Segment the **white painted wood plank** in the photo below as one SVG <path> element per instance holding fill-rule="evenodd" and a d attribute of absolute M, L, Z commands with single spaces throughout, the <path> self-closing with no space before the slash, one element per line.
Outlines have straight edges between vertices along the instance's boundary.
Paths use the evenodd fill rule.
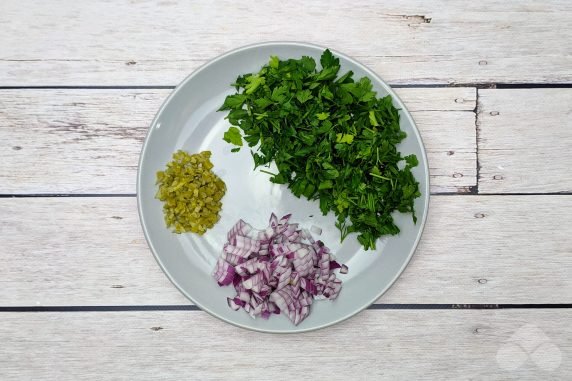
<path fill-rule="evenodd" d="M 140 91 L 104 90 L 69 90 L 6 90 L 0 92 L 0 142 L 3 164 L 0 168 L 1 193 L 135 193 L 135 181 L 139 156 L 142 144 L 152 119 L 169 90 Z"/>
<path fill-rule="evenodd" d="M 411 263 L 394 286 L 377 302 L 386 303 L 478 303 L 485 304 L 508 303 L 572 303 L 572 237 L 564 227 L 572 225 L 572 196 L 432 196 L 427 226 L 420 245 Z M 138 223 L 135 199 L 131 197 L 109 198 L 70 198 L 0 199 L 0 263 L 0 306 L 41 305 L 111 305 L 189 304 L 162 274 L 147 246 Z"/>
<path fill-rule="evenodd" d="M 123 90 L 17 89 L 19 90 L 0 90 L 0 193 L 134 193 L 137 167 L 141 145 L 153 116 L 170 90 Z M 412 112 L 422 134 L 428 153 L 431 172 L 431 191 L 436 192 L 465 192 L 476 183 L 476 136 L 474 108 L 476 104 L 476 92 L 474 88 L 454 88 L 432 89 L 401 88 L 397 91 Z"/>
<path fill-rule="evenodd" d="M 2 313 L 0 360 L 1 379 L 116 380 L 196 379 L 201 380 L 248 379 L 321 380 L 375 379 L 485 379 L 489 380 L 506 379 L 538 380 L 543 379 L 567 379 L 572 372 L 572 310 L 387 310 L 383 311 L 366 311 L 345 322 L 329 328 L 301 335 L 274 335 L 251 332 L 231 326 L 202 312 L 186 312 Z"/>
<path fill-rule="evenodd" d="M 0 42 L 0 86 L 74 85 L 175 85 L 194 68 L 221 53 L 246 44 L 267 40 L 290 40 L 309 41 L 342 51 L 361 60 L 392 83 L 555 82 L 571 82 L 572 46 L 572 4 L 565 0 L 530 2 L 482 1 L 475 3 L 436 1 L 404 1 L 380 2 L 361 0 L 352 3 L 316 1 L 309 4 L 300 0 L 284 2 L 264 1 L 251 2 L 217 1 L 170 2 L 158 1 L 132 2 L 128 0 L 82 4 L 71 0 L 38 3 L 31 0 L 4 0 L 0 17 L 3 38 Z"/>
<path fill-rule="evenodd" d="M 525 89 L 479 90 L 479 155 L 480 171 L 479 192 L 484 193 L 514 192 L 521 193 L 548 192 L 572 192 L 572 177 L 569 172 L 572 167 L 572 88 L 559 88 L 557 89 Z"/>
<path fill-rule="evenodd" d="M 404 102 L 408 110 L 412 112 L 431 111 L 474 111 L 476 106 L 476 88 L 472 87 L 457 87 L 435 88 L 410 87 L 404 88 L 397 87 L 393 89 Z"/>

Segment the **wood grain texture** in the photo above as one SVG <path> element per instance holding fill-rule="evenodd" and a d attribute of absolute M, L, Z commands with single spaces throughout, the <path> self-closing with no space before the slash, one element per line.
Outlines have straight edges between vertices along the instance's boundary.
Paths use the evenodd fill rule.
<path fill-rule="evenodd" d="M 429 216 L 423 238 L 413 259 L 398 281 L 378 302 L 385 303 L 449 303 L 453 304 L 540 303 L 572 303 L 572 237 L 564 227 L 572 225 L 572 196 L 433 196 L 431 202 Z M 110 198 L 70 198 L 0 199 L 0 263 L 0 306 L 69 305 L 121 305 L 190 304 L 169 282 L 153 259 L 140 229 L 136 209 L 136 200 L 132 197 Z"/>
<path fill-rule="evenodd" d="M 4 0 L 0 14 L 0 25 L 3 37 L 0 43 L 0 86 L 93 85 L 175 85 L 200 64 L 226 51 L 243 45 L 266 40 L 288 40 L 309 41 L 342 51 L 364 62 L 391 83 L 397 83 L 552 82 L 572 82 L 572 46 L 572 4 L 565 0 L 535 2 L 479 1 L 469 5 L 465 2 L 396 0 L 391 2 L 359 0 L 351 3 L 322 1 L 308 3 L 300 0 L 277 3 L 271 0 L 254 2 L 214 1 L 137 1 L 91 2 L 83 5 L 71 0 L 38 3 L 31 0 Z"/>
<path fill-rule="evenodd" d="M 135 193 L 135 181 L 140 150 L 149 125 L 160 105 L 171 90 L 51 89 L 0 90 L 0 194 L 68 193 Z M 428 152 L 431 178 L 431 191 L 436 192 L 466 192 L 476 184 L 476 142 L 475 115 L 472 111 L 476 105 L 476 90 L 472 88 L 452 88 L 428 89 L 402 88 L 396 90 L 412 113 L 420 130 Z"/>
<path fill-rule="evenodd" d="M 483 193 L 514 192 L 523 193 L 546 192 L 572 192 L 572 177 L 570 173 L 572 162 L 572 89 L 568 88 L 558 89 L 525 89 L 479 90 L 479 132 L 478 136 L 480 169 L 479 192 Z"/>
<path fill-rule="evenodd" d="M 329 380 L 367 379 L 488 379 L 565 379 L 572 373 L 572 341 L 571 310 L 529 310 L 435 311 L 389 310 L 385 311 L 366 311 L 345 322 L 323 330 L 299 335 L 274 335 L 251 332 L 228 325 L 202 312 L 44 313 L 2 313 L 0 360 L 0 375 L 2 379 L 109 380 L 123 379 L 136 380 L 180 379 L 216 380 L 237 379 Z"/>

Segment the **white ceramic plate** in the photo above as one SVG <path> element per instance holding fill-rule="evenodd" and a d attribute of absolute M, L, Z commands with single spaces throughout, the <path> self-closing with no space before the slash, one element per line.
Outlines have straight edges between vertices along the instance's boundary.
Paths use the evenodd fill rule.
<path fill-rule="evenodd" d="M 293 197 L 285 186 L 270 183 L 266 174 L 253 171 L 253 164 L 248 149 L 243 149 L 238 153 L 230 153 L 230 146 L 222 138 L 229 125 L 225 118 L 227 112 L 217 112 L 227 95 L 234 93 L 230 85 L 241 74 L 259 71 L 272 54 L 282 58 L 298 58 L 304 55 L 314 57 L 318 63 L 324 48 L 306 43 L 281 42 L 251 45 L 224 54 L 198 69 L 183 81 L 164 102 L 150 128 L 141 153 L 137 183 L 138 208 L 146 239 L 157 261 L 168 277 L 181 292 L 203 310 L 231 324 L 258 331 L 286 333 L 309 331 L 331 325 L 348 318 L 371 305 L 392 285 L 408 263 L 419 241 L 427 214 L 429 194 L 429 177 L 427 159 L 419 133 L 410 115 L 398 97 L 375 73 L 349 57 L 334 51 L 341 63 L 340 74 L 352 69 L 355 78 L 369 76 L 378 95 L 392 94 L 394 104 L 400 111 L 401 129 L 409 135 L 398 147 L 403 154 L 416 154 L 420 164 L 414 170 L 422 195 L 415 204 L 418 221 L 415 225 L 410 215 L 395 214 L 395 219 L 402 232 L 398 235 L 381 239 L 377 244 L 377 251 L 363 251 L 353 234 L 341 244 L 339 232 L 335 227 L 333 214 L 322 216 L 317 203 Z M 271 212 L 281 215 L 292 213 L 292 222 L 298 222 L 307 227 L 315 225 L 324 229 L 321 238 L 332 250 L 340 262 L 347 264 L 350 270 L 348 274 L 338 276 L 343 280 L 343 289 L 336 301 L 317 301 L 312 305 L 310 315 L 296 327 L 283 314 L 271 316 L 269 320 L 253 319 L 243 311 L 232 311 L 227 304 L 227 296 L 235 296 L 233 287 L 220 288 L 210 275 L 226 239 L 226 233 L 240 217 L 258 228 L 266 227 Z M 214 170 L 227 184 L 220 221 L 203 236 L 192 234 L 175 234 L 165 227 L 161 202 L 154 197 L 157 189 L 155 183 L 156 172 L 163 169 L 178 148 L 193 153 L 205 150 L 211 150 Z"/>

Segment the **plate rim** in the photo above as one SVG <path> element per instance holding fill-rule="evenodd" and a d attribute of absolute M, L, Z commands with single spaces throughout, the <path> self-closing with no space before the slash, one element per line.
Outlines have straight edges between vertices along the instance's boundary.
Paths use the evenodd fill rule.
<path fill-rule="evenodd" d="M 216 313 L 196 302 L 177 282 L 170 274 L 161 260 L 150 238 L 143 214 L 143 207 L 141 202 L 140 193 L 142 177 L 141 172 L 144 157 L 151 134 L 164 110 L 171 100 L 177 95 L 181 88 L 195 77 L 199 73 L 210 65 L 236 53 L 246 50 L 262 47 L 277 45 L 297 46 L 325 50 L 326 47 L 312 43 L 297 41 L 266 41 L 246 45 L 227 51 L 204 63 L 190 73 L 176 86 L 163 102 L 154 117 L 146 134 L 140 153 L 138 163 L 136 185 L 136 195 L 139 220 L 147 243 L 157 263 L 172 284 L 188 299 L 197 307 L 212 316 L 234 326 L 256 332 L 280 334 L 291 334 L 309 332 L 329 327 L 347 320 L 370 307 L 394 285 L 410 262 L 417 248 L 424 231 L 429 210 L 430 190 L 430 179 L 429 164 L 425 145 L 415 122 L 405 104 L 390 86 L 378 75 L 366 65 L 351 57 L 334 49 L 328 48 L 334 55 L 341 57 L 360 67 L 372 78 L 378 81 L 392 98 L 397 99 L 404 108 L 400 109 L 410 122 L 414 134 L 420 143 L 424 166 L 423 170 L 426 180 L 424 191 L 426 195 L 424 206 L 424 213 L 421 219 L 419 231 L 408 255 L 402 266 L 388 284 L 370 301 L 365 303 L 363 307 L 354 310 L 335 320 L 312 327 L 300 329 L 293 325 L 291 330 L 259 328 L 241 324 Z"/>

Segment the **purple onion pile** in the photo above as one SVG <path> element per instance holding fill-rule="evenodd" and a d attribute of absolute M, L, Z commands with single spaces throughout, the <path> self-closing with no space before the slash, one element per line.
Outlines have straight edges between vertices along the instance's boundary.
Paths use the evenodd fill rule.
<path fill-rule="evenodd" d="M 299 228 L 298 223 L 289 223 L 290 214 L 279 219 L 272 213 L 267 229 L 257 230 L 243 220 L 239 220 L 227 235 L 228 242 L 224 244 L 223 252 L 216 264 L 213 275 L 220 286 L 233 285 L 236 291 L 236 297 L 227 299 L 229 307 L 236 311 L 242 308 L 253 318 L 260 316 L 266 320 L 273 314 L 284 313 L 295 326 L 308 316 L 314 299 L 336 299 L 342 287 L 342 281 L 336 277 L 334 270 L 339 269 L 339 273 L 347 273 L 348 268 L 334 260 L 329 250 L 322 241 L 314 239 L 308 230 Z"/>

